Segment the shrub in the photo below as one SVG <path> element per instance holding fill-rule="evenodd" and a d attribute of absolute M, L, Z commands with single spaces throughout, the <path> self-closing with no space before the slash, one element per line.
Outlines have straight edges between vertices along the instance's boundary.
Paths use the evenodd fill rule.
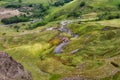
<path fill-rule="evenodd" d="M 33 7 L 33 4 L 29 4 L 28 7 Z"/>
<path fill-rule="evenodd" d="M 66 3 L 68 3 L 74 0 L 58 0 L 60 1 L 57 1 L 52 5 L 57 7 L 59 6 L 62 6 Z"/>
<path fill-rule="evenodd" d="M 2 33 L 2 35 L 6 35 L 6 33 Z"/>
<path fill-rule="evenodd" d="M 6 8 L 20 8 L 21 6 L 21 4 L 9 4 L 4 7 Z"/>
<path fill-rule="evenodd" d="M 64 3 L 67 3 L 72 1 L 74 0 L 64 0 Z"/>
<path fill-rule="evenodd" d="M 32 29 L 36 28 L 40 26 L 45 26 L 43 25 L 47 24 L 47 21 L 42 20 L 42 21 L 35 23 L 32 25 L 28 27 L 28 29 Z"/>
<path fill-rule="evenodd" d="M 71 12 L 72 13 L 68 14 L 68 17 L 78 17 L 82 14 L 81 13 L 80 11 L 74 12 L 75 11 Z"/>
<path fill-rule="evenodd" d="M 59 6 L 63 6 L 64 5 L 64 1 L 60 0 L 62 1 L 58 1 L 53 4 L 53 6 L 57 6 L 55 7 Z"/>
<path fill-rule="evenodd" d="M 118 9 L 120 9 L 120 4 L 118 4 Z"/>
<path fill-rule="evenodd" d="M 29 21 L 29 18 L 28 17 L 20 16 L 21 17 L 13 16 L 15 17 L 5 18 L 0 21 L 3 22 L 5 24 L 9 24 L 21 22 L 25 22 Z"/>
<path fill-rule="evenodd" d="M 80 5 L 80 7 L 82 7 L 86 5 L 86 3 L 85 2 L 81 2 Z"/>
<path fill-rule="evenodd" d="M 14 26 L 14 30 L 15 28 L 16 32 L 19 32 L 19 28 L 21 27 L 17 26 Z"/>
<path fill-rule="evenodd" d="M 22 0 L 18 0 L 19 3 L 22 3 Z"/>
<path fill-rule="evenodd" d="M 35 7 L 35 10 L 33 10 L 33 14 L 31 15 L 34 17 L 38 17 L 36 18 L 41 17 L 45 17 L 43 16 L 47 15 L 48 12 L 47 11 L 49 8 L 49 6 L 46 6 L 42 4 L 37 5 L 33 6 Z"/>

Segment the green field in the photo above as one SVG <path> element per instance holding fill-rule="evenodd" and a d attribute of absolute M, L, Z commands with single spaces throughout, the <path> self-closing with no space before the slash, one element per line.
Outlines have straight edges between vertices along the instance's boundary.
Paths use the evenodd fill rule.
<path fill-rule="evenodd" d="M 120 13 L 119 8 L 120 0 L 74 0 L 61 6 L 58 6 L 48 5 L 48 0 L 23 0 L 22 4 L 21 2 L 22 7 L 18 8 L 14 8 L 20 10 L 21 10 L 21 12 L 28 14 L 23 16 L 26 17 L 30 18 L 30 21 L 26 22 L 21 22 L 17 23 L 9 24 L 6 25 L 0 22 L 0 51 L 5 51 L 17 61 L 21 63 L 25 68 L 27 70 L 31 72 L 33 79 L 34 80 L 61 80 L 65 78 L 70 79 L 77 78 L 81 79 L 90 80 L 119 80 L 120 78 L 120 22 Z M 58 54 L 55 53 L 54 50 L 64 39 L 65 38 L 69 39 L 69 43 L 65 46 L 63 48 L 62 53 Z M 67 32 L 61 31 L 60 32 L 60 28 L 62 25 L 60 23 L 65 21 L 69 23 L 65 26 L 67 30 L 68 30 L 72 31 L 72 35 L 68 34 Z M 5 1 L 0 1 L 0 5 L 3 5 L 0 7 L 3 7 L 12 3 L 12 1 L 10 0 L 3 0 Z M 34 12 L 39 13 L 43 12 L 43 16 L 35 17 L 32 14 L 36 13 Z M 44 9 L 39 8 L 39 3 L 41 3 L 46 6 L 41 7 Z M 32 7 L 28 7 L 28 4 L 34 4 L 34 6 Z M 17 2 L 17 0 L 13 0 L 13 2 Z M 74 36 L 75 34 L 79 36 L 75 37 Z M 26 7 L 28 9 L 23 9 Z M 28 10 L 29 8 L 33 10 Z M 33 26 L 37 24 L 39 25 L 35 26 Z M 55 1 L 59 1 L 57 0 L 52 0 Z M 50 7 L 46 9 L 46 7 Z M 39 21 L 34 21 L 37 20 Z"/>

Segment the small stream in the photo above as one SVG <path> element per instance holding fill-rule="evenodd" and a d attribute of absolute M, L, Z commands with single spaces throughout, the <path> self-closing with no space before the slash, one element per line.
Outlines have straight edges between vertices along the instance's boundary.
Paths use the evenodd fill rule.
<path fill-rule="evenodd" d="M 57 46 L 54 50 L 55 53 L 62 53 L 63 49 L 61 49 L 69 43 L 67 42 L 63 42 Z"/>
<path fill-rule="evenodd" d="M 61 21 L 63 22 L 61 22 L 61 26 L 58 30 L 61 32 L 64 32 L 68 34 L 73 36 L 73 38 L 76 38 L 74 39 L 78 38 L 79 35 L 75 34 L 76 35 L 73 35 L 72 31 L 66 27 L 68 23 L 69 25 L 70 21 L 66 22 Z M 69 40 L 66 36 L 64 39 L 63 37 L 63 42 L 61 43 L 57 46 L 56 47 L 54 50 L 55 53 L 62 53 L 63 49 L 63 47 L 67 45 L 69 42 Z"/>

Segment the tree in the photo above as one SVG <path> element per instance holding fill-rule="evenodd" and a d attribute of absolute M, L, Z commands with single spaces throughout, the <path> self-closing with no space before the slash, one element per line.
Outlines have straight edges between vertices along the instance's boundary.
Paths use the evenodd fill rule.
<path fill-rule="evenodd" d="M 120 4 L 118 4 L 118 9 L 120 9 Z"/>
<path fill-rule="evenodd" d="M 22 3 L 22 0 L 18 0 L 19 3 Z"/>
<path fill-rule="evenodd" d="M 80 5 L 80 7 L 83 7 L 87 4 L 85 2 L 81 2 Z"/>
<path fill-rule="evenodd" d="M 8 18 L 4 18 L 0 21 L 5 24 L 9 24 L 21 22 L 25 22 L 29 21 L 30 18 L 29 17 L 21 16 L 17 17 L 19 16 L 16 16 Z"/>
<path fill-rule="evenodd" d="M 21 27 L 17 26 L 14 26 L 14 30 L 15 28 L 16 32 L 19 32 L 19 28 Z"/>

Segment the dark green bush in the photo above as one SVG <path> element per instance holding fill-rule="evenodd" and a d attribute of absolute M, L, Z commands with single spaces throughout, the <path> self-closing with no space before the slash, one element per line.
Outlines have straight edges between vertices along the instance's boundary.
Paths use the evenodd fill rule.
<path fill-rule="evenodd" d="M 52 5 L 55 6 L 57 7 L 58 6 L 63 6 L 64 5 L 64 1 L 61 0 L 56 2 Z"/>
<path fill-rule="evenodd" d="M 22 3 L 22 0 L 18 0 L 19 3 Z"/>
<path fill-rule="evenodd" d="M 81 2 L 80 5 L 80 7 L 82 7 L 86 5 L 86 3 L 85 2 Z"/>
<path fill-rule="evenodd" d="M 72 1 L 74 0 L 64 0 L 64 3 L 67 3 Z"/>
<path fill-rule="evenodd" d="M 120 9 L 120 4 L 118 4 L 118 9 Z"/>
<path fill-rule="evenodd" d="M 76 11 L 74 11 L 70 13 L 69 12 L 68 17 L 80 17 L 81 13 L 80 11 L 74 12 Z"/>
<path fill-rule="evenodd" d="M 36 28 L 40 26 L 45 26 L 43 25 L 47 24 L 47 21 L 42 20 L 42 21 L 35 23 L 28 27 L 29 30 Z"/>
<path fill-rule="evenodd" d="M 21 4 L 9 4 L 4 7 L 6 8 L 20 8 L 21 6 Z"/>
<path fill-rule="evenodd" d="M 33 7 L 33 4 L 29 4 L 28 7 Z"/>
<path fill-rule="evenodd" d="M 68 3 L 74 0 L 59 0 L 57 1 L 52 5 L 57 7 L 59 6 L 62 6 L 66 3 Z"/>
<path fill-rule="evenodd" d="M 15 32 L 19 32 L 20 27 L 19 26 L 14 26 L 13 28 L 17 31 Z"/>
<path fill-rule="evenodd" d="M 22 16 L 18 17 L 16 16 L 8 18 L 5 18 L 0 21 L 5 24 L 9 24 L 21 22 L 25 22 L 29 21 L 30 18 Z"/>
<path fill-rule="evenodd" d="M 32 12 L 33 12 L 32 16 L 38 18 L 39 17 L 40 18 L 45 16 L 45 14 L 46 16 L 48 12 L 49 6 L 46 6 L 42 4 L 37 4 L 39 5 L 34 5 L 34 9 L 35 8 Z"/>

